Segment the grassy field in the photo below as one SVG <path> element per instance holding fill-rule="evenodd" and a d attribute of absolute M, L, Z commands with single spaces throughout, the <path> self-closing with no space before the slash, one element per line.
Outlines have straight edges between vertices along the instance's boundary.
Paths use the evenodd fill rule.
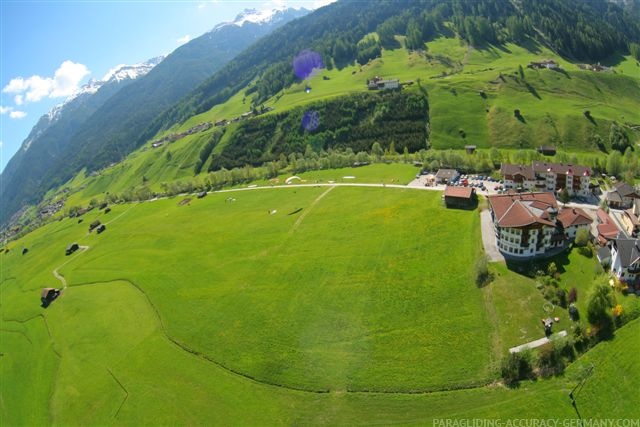
<path fill-rule="evenodd" d="M 495 282 L 478 290 L 468 264 L 480 253 L 478 211 L 450 211 L 441 206 L 440 193 L 386 188 L 310 187 L 213 194 L 179 207 L 180 198 L 113 207 L 108 216 L 90 212 L 81 225 L 74 218 L 52 223 L 11 244 L 11 251 L 2 255 L 0 346 L 1 399 L 0 420 L 3 425 L 46 424 L 246 424 L 369 424 L 373 422 L 423 424 L 442 417 L 576 417 L 567 396 L 581 368 L 570 368 L 571 376 L 523 384 L 517 389 L 480 385 L 495 380 L 498 359 L 509 346 L 540 337 L 537 311 L 542 298 L 530 281 L 494 264 Z M 603 364 L 584 391 L 581 412 L 604 415 L 613 407 L 617 416 L 633 416 L 631 400 L 611 403 L 612 390 L 631 390 L 639 377 L 632 354 L 637 354 L 639 321 L 619 330 L 620 337 L 599 346 L 578 362 Z M 37 305 L 40 287 L 59 285 L 51 272 L 57 268 L 70 285 L 46 311 Z M 109 223 L 103 235 L 87 234 L 87 224 L 97 217 Z M 91 248 L 65 258 L 62 250 L 73 240 Z M 480 387 L 454 391 L 436 390 L 475 385 Z M 620 389 L 616 377 L 630 375 Z M 605 362 L 609 354 L 621 355 L 615 362 Z M 31 250 L 21 256 L 23 246 Z"/>

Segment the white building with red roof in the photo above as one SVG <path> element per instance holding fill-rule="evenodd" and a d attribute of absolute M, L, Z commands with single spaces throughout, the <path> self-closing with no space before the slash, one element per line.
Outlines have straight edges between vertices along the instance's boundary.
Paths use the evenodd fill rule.
<path fill-rule="evenodd" d="M 554 194 L 547 192 L 510 194 L 489 196 L 488 199 L 494 225 L 497 246 L 500 251 L 507 256 L 524 258 L 529 257 L 542 256 L 555 249 L 564 247 L 575 238 L 578 229 L 585 227 L 588 229 L 592 221 L 591 217 L 584 211 L 578 208 L 565 208 L 559 210 Z"/>
<path fill-rule="evenodd" d="M 545 162 L 535 161 L 530 166 L 526 165 L 502 164 L 501 171 L 506 189 L 519 189 L 531 191 L 544 191 L 555 192 L 560 191 L 566 188 L 571 196 L 588 196 L 590 192 L 589 185 L 592 172 L 589 167 L 578 165 L 549 163 Z"/>

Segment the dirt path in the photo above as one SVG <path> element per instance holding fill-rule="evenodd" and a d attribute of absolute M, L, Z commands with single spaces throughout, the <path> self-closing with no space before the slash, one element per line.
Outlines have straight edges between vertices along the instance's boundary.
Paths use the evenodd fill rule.
<path fill-rule="evenodd" d="M 67 282 L 65 278 L 57 271 L 61 268 L 76 258 L 77 256 L 66 261 L 62 264 L 53 270 L 52 273 L 55 278 L 61 282 L 62 286 L 62 290 L 66 289 L 67 287 Z M 88 246 L 79 246 L 79 250 L 83 252 L 87 251 L 90 247 Z"/>

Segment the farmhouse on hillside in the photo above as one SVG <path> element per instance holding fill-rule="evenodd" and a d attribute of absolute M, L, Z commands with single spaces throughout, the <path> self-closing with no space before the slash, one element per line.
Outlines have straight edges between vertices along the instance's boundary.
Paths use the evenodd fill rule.
<path fill-rule="evenodd" d="M 590 194 L 589 186 L 592 173 L 591 169 L 585 166 L 566 164 L 559 164 L 534 161 L 531 166 L 518 165 L 512 164 L 502 164 L 500 171 L 503 177 L 505 189 L 517 189 L 531 191 L 546 191 L 553 192 L 560 191 L 566 188 L 570 195 L 587 196 Z"/>
<path fill-rule="evenodd" d="M 41 292 L 41 303 L 43 307 L 46 307 L 58 297 L 60 293 L 60 290 L 53 288 L 43 288 Z"/>
<path fill-rule="evenodd" d="M 529 68 L 538 69 L 555 69 L 559 68 L 559 64 L 553 60 L 547 59 L 539 61 L 531 61 L 528 66 Z"/>
<path fill-rule="evenodd" d="M 624 182 L 620 182 L 615 185 L 613 190 L 609 191 L 606 196 L 607 203 L 610 208 L 623 209 L 631 208 L 635 200 L 640 200 L 640 192 L 637 191 L 636 188 Z"/>
<path fill-rule="evenodd" d="M 367 86 L 369 90 L 391 90 L 400 88 L 400 83 L 398 79 L 385 80 L 378 76 L 375 76 L 374 78 L 368 81 Z"/>
<path fill-rule="evenodd" d="M 79 245 L 76 243 L 72 243 L 66 248 L 65 255 L 70 255 L 74 252 L 79 249 Z"/>
<path fill-rule="evenodd" d="M 564 247 L 574 238 L 579 228 L 589 228 L 592 219 L 581 209 L 565 208 L 559 210 L 554 194 L 547 192 L 535 193 L 508 194 L 488 196 L 488 199 L 495 232 L 497 246 L 502 253 L 508 256 L 521 258 L 550 255 L 556 250 Z"/>
<path fill-rule="evenodd" d="M 474 208 L 477 199 L 475 188 L 458 186 L 446 186 L 443 197 L 447 208 Z"/>

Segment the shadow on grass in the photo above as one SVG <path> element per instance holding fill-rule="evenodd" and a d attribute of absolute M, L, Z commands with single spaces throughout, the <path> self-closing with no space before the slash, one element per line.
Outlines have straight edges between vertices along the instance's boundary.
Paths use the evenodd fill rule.
<path fill-rule="evenodd" d="M 565 70 L 561 68 L 553 68 L 549 69 L 560 74 L 563 74 L 566 78 L 571 79 L 571 78 L 568 72 Z"/>
<path fill-rule="evenodd" d="M 538 99 L 542 99 L 535 88 L 530 83 L 526 82 L 525 81 L 525 85 L 527 89 L 532 95 Z"/>
<path fill-rule="evenodd" d="M 547 272 L 549 266 L 552 262 L 555 263 L 558 273 L 562 274 L 566 272 L 565 266 L 569 265 L 570 263 L 569 257 L 570 249 L 566 249 L 559 253 L 551 257 L 528 260 L 506 259 L 506 265 L 509 270 L 526 277 L 532 278 L 536 278 L 536 272 L 540 271 Z"/>
<path fill-rule="evenodd" d="M 625 61 L 625 59 L 623 55 L 618 52 L 617 52 L 612 55 L 601 61 L 600 60 L 601 65 L 603 65 L 609 67 L 613 67 L 618 65 L 624 61 Z"/>
<path fill-rule="evenodd" d="M 597 127 L 598 126 L 594 118 L 589 112 L 585 112 L 584 115 L 593 125 Z"/>
<path fill-rule="evenodd" d="M 533 54 L 538 54 L 542 51 L 540 43 L 539 43 L 535 40 L 528 37 L 524 40 L 524 41 L 520 43 L 520 46 L 524 48 L 529 52 Z"/>

